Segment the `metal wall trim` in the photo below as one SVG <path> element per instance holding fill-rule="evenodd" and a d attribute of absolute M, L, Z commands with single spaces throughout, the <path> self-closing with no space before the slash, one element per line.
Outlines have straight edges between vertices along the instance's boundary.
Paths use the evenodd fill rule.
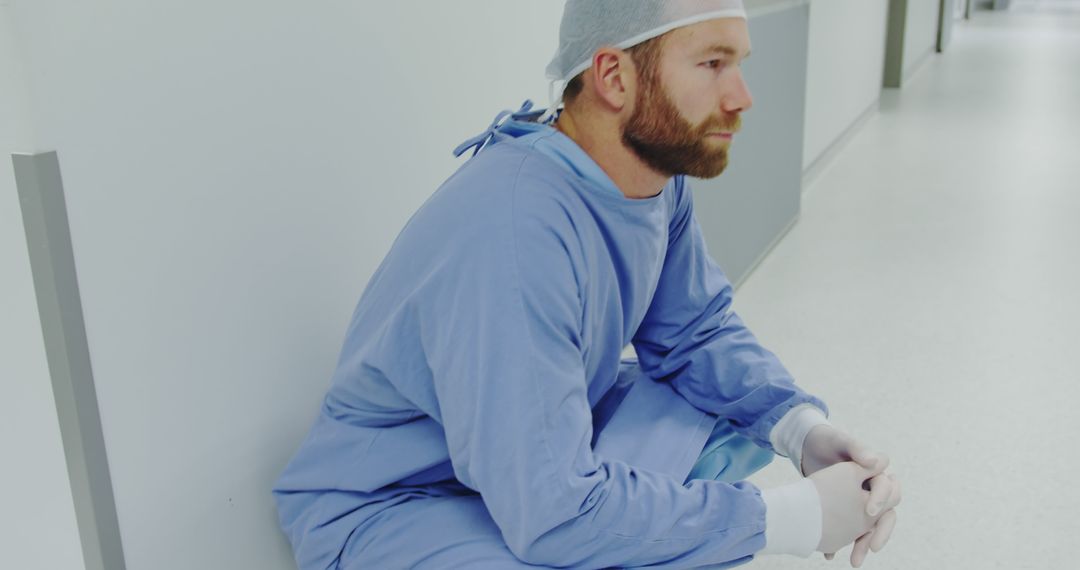
<path fill-rule="evenodd" d="M 121 570 L 125 568 L 116 508 L 107 459 L 92 371 L 57 152 L 36 154 L 13 154 L 12 159 L 23 218 L 35 291 L 54 396 L 86 570 Z"/>

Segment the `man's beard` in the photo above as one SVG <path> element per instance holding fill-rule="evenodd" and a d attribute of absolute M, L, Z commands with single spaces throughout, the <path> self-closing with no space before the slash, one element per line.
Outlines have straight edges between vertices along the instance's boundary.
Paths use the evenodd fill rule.
<path fill-rule="evenodd" d="M 728 161 L 728 150 L 726 145 L 710 145 L 705 136 L 710 133 L 739 131 L 741 121 L 739 116 L 726 120 L 716 115 L 712 115 L 695 127 L 681 115 L 656 77 L 646 73 L 642 80 L 634 112 L 623 130 L 623 142 L 641 159 L 656 171 L 671 176 L 682 174 L 700 178 L 713 178 L 719 176 L 726 168 Z"/>

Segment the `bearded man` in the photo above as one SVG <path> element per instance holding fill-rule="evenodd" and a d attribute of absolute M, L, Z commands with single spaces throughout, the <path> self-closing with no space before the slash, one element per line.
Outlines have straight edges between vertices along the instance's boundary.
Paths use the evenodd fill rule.
<path fill-rule="evenodd" d="M 301 568 L 595 568 L 643 566 L 669 568 L 740 564 L 764 553 L 808 556 L 815 550 L 830 554 L 853 542 L 852 565 L 883 546 L 893 528 L 900 487 L 885 471 L 888 460 L 828 424 L 826 404 L 799 388 L 774 354 L 762 347 L 732 309 L 732 286 L 705 249 L 687 178 L 720 176 L 752 98 L 739 67 L 751 51 L 745 13 L 740 0 L 570 0 L 566 5 L 558 50 L 548 76 L 565 83 L 564 108 L 501 114 L 487 131 L 456 149 L 476 152 L 410 219 L 364 291 L 352 319 L 335 375 L 315 425 L 274 488 L 281 521 Z M 804 477 L 796 483 L 763 491 L 744 479 L 778 454 L 789 457 Z M 621 357 L 630 344 L 637 358 Z"/>

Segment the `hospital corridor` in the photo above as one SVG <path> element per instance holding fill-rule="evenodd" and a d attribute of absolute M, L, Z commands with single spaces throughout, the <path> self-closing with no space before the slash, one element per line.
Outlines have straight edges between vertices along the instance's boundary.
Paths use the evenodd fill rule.
<path fill-rule="evenodd" d="M 1080 465 L 1076 452 L 1080 421 L 1073 404 L 1080 395 L 1077 372 L 1080 337 L 1080 152 L 1080 2 L 1029 2 L 1009 12 L 984 12 L 957 28 L 950 52 L 930 60 L 902 90 L 883 92 L 879 113 L 854 135 L 830 167 L 805 192 L 801 219 L 737 292 L 736 307 L 757 334 L 783 356 L 798 378 L 823 394 L 835 411 L 834 423 L 862 430 L 867 440 L 888 451 L 905 493 L 892 543 L 864 567 L 885 569 L 992 568 L 1010 569 L 1073 568 L 1077 562 L 1067 545 L 1080 533 L 1080 492 L 1072 483 Z M 765 486 L 791 476 L 790 467 L 777 461 L 751 479 Z M 750 567 L 767 569 L 794 568 L 790 560 L 764 558 Z M 806 568 L 835 568 L 837 563 L 818 559 Z"/>
<path fill-rule="evenodd" d="M 875 570 L 1070 570 L 1080 564 L 1080 345 L 1080 0 L 625 0 L 617 18 L 607 0 L 305 3 L 0 0 L 0 513 L 0 570 L 449 569 L 658 567 L 805 570 L 852 568 L 852 551 L 896 517 L 886 545 L 855 566 Z M 855 461 L 855 441 L 889 458 L 888 468 L 841 485 L 823 475 Z M 888 515 L 867 512 L 870 486 L 889 484 L 902 499 Z M 718 36 L 704 62 L 678 68 L 669 53 L 688 53 Z M 823 554 L 839 528 L 848 533 L 831 561 Z M 854 438 L 820 443 L 825 432 Z"/>

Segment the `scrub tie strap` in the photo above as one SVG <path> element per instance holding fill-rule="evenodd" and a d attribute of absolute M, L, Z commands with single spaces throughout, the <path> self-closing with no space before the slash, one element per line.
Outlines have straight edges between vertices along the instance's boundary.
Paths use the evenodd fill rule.
<path fill-rule="evenodd" d="M 511 120 L 523 120 L 532 118 L 536 113 L 532 111 L 533 103 L 531 100 L 526 100 L 518 111 L 514 112 L 507 110 L 500 112 L 495 118 L 487 130 L 476 136 L 465 141 L 453 151 L 454 156 L 459 157 L 472 147 L 474 150 L 472 156 L 476 156 L 490 141 L 494 137 L 496 132 L 502 127 L 508 117 Z"/>

